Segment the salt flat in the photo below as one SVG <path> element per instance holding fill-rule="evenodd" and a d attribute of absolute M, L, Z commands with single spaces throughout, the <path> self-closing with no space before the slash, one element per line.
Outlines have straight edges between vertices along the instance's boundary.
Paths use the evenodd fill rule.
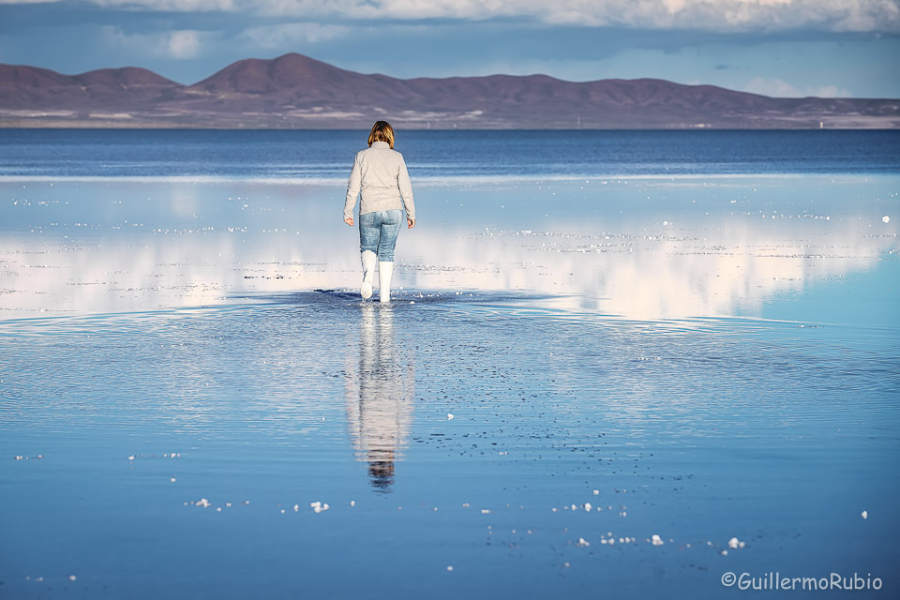
<path fill-rule="evenodd" d="M 332 597 L 551 598 L 562 594 L 721 597 L 725 575 L 831 578 L 831 572 L 894 590 L 898 428 L 898 181 L 891 173 L 717 174 L 677 176 L 458 178 L 422 181 L 416 190 L 421 222 L 398 241 L 395 301 L 389 307 L 358 299 L 357 233 L 340 222 L 343 188 L 338 181 L 127 179 L 8 178 L 0 183 L 0 588 L 12 597 L 158 598 Z"/>

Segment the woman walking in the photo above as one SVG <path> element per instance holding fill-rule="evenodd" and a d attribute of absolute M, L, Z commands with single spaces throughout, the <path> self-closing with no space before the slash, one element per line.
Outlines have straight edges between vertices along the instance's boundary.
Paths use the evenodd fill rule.
<path fill-rule="evenodd" d="M 362 191 L 359 213 L 360 247 L 363 276 L 361 295 L 364 299 L 371 298 L 376 259 L 378 263 L 380 280 L 379 297 L 381 302 L 390 302 L 390 284 L 393 270 L 394 250 L 403 219 L 403 209 L 406 209 L 406 220 L 410 229 L 415 226 L 415 209 L 411 185 L 406 165 L 402 155 L 394 149 L 394 132 L 390 124 L 385 121 L 379 121 L 374 124 L 368 138 L 368 148 L 357 153 L 350 176 L 343 214 L 344 220 L 350 226 L 354 225 L 353 213 L 358 197 Z"/>

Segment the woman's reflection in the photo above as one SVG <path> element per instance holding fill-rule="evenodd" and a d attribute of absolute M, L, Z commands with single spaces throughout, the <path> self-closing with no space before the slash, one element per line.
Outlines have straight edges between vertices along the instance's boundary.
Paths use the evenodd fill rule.
<path fill-rule="evenodd" d="M 353 376 L 351 367 L 346 390 L 348 424 L 357 459 L 368 462 L 372 485 L 379 491 L 389 492 L 394 479 L 395 461 L 399 460 L 409 432 L 414 390 L 414 372 L 412 360 L 405 360 L 403 348 L 396 344 L 393 326 L 393 306 L 386 304 L 367 303 L 360 303 L 359 350 L 358 372 Z"/>

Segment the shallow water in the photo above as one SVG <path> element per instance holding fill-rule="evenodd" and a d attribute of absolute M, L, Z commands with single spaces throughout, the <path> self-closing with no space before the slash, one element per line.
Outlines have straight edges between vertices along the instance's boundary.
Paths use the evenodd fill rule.
<path fill-rule="evenodd" d="M 462 178 L 418 182 L 419 226 L 400 235 L 394 302 L 388 306 L 358 300 L 357 233 L 339 222 L 343 184 L 279 179 L 195 181 L 102 177 L 85 181 L 26 177 L 0 184 L 0 597 L 171 598 L 322 597 L 552 598 L 568 594 L 619 597 L 722 597 L 725 573 L 788 577 L 859 577 L 882 586 L 876 597 L 895 595 L 898 418 L 900 359 L 897 310 L 899 180 L 895 173 L 648 174 L 623 178 Z"/>
<path fill-rule="evenodd" d="M 426 210 L 416 229 L 404 234 L 399 244 L 396 286 L 415 293 L 445 290 L 531 293 L 554 296 L 548 304 L 638 319 L 749 316 L 777 319 L 799 305 L 816 312 L 811 321 L 896 323 L 895 294 L 879 282 L 896 280 L 897 219 L 889 220 L 900 200 L 896 177 L 855 175 L 779 175 L 670 178 L 601 179 L 504 183 L 465 183 L 419 186 L 417 194 Z M 343 187 L 243 182 L 205 184 L 120 182 L 114 179 L 98 183 L 52 182 L 10 184 L 4 187 L 9 198 L 2 206 L 3 235 L 0 248 L 0 311 L 9 317 L 115 312 L 230 303 L 229 296 L 353 286 L 359 269 L 358 234 L 334 216 L 340 208 Z M 859 284 L 869 287 L 864 294 L 848 293 L 838 302 L 779 302 L 786 296 L 826 295 L 835 287 L 849 292 Z M 886 276 L 848 283 L 845 278 L 883 270 Z M 868 303 L 864 312 L 853 303 Z"/>

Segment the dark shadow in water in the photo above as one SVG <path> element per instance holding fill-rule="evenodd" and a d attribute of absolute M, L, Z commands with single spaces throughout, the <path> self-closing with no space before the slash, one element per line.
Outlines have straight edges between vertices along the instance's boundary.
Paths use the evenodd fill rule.
<path fill-rule="evenodd" d="M 357 459 L 368 463 L 369 478 L 376 491 L 389 492 L 394 481 L 395 463 L 400 460 L 409 435 L 413 403 L 415 374 L 413 357 L 407 354 L 410 347 L 397 342 L 394 329 L 394 306 L 370 302 L 359 303 L 358 362 L 353 344 L 348 344 L 347 367 L 347 381 L 345 397 L 349 431 Z"/>
<path fill-rule="evenodd" d="M 436 304 L 452 304 L 456 303 L 475 304 L 494 303 L 529 300 L 529 301 L 547 299 L 555 296 L 543 294 L 466 292 L 434 291 L 392 291 L 392 309 L 396 311 L 408 306 Z M 283 294 L 230 294 L 229 299 L 243 299 L 284 304 L 298 304 L 314 306 L 318 308 L 335 308 L 339 309 L 361 305 L 374 304 L 377 308 L 380 303 L 361 300 L 358 291 L 331 289 L 317 289 L 312 291 Z"/>

